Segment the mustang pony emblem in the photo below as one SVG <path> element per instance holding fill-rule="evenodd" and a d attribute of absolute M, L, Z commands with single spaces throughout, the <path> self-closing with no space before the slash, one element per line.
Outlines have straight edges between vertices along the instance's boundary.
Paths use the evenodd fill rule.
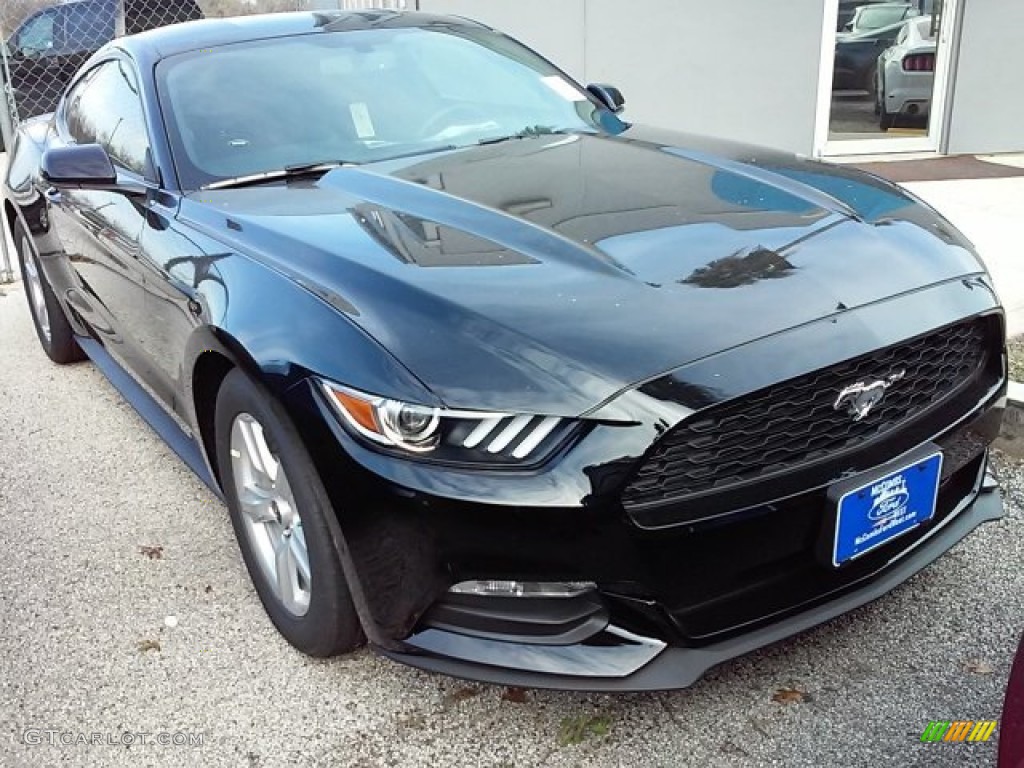
<path fill-rule="evenodd" d="M 841 390 L 834 404 L 834 410 L 840 410 L 845 407 L 856 423 L 866 417 L 870 412 L 884 397 L 886 390 L 905 377 L 905 369 L 900 369 L 884 379 L 877 380 L 869 383 L 862 381 L 849 386 Z"/>

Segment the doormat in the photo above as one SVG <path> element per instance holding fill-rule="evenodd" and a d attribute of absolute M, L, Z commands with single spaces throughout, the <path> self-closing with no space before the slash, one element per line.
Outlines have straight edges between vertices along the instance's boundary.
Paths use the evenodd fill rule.
<path fill-rule="evenodd" d="M 855 167 L 898 183 L 909 182 L 972 179 L 1008 178 L 1024 176 L 1024 168 L 983 161 L 968 155 L 939 158 L 855 164 Z"/>

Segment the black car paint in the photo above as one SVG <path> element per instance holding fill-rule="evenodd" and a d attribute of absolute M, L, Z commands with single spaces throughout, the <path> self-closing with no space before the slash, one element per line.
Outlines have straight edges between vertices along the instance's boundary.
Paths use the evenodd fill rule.
<path fill-rule="evenodd" d="M 28 123 L 19 134 L 5 188 L 11 218 L 23 221 L 79 335 L 95 337 L 163 403 L 218 476 L 211 449 L 212 395 L 226 365 L 245 368 L 288 408 L 328 485 L 350 553 L 356 603 L 371 642 L 410 663 L 436 666 L 445 645 L 467 641 L 443 635 L 430 653 L 403 640 L 452 581 L 475 578 L 597 580 L 616 620 L 677 645 L 748 648 L 741 625 L 704 638 L 686 636 L 658 609 L 658 592 L 671 567 L 708 534 L 698 526 L 670 524 L 646 531 L 625 515 L 618 497 L 632 470 L 657 438 L 694 411 L 974 315 L 1002 316 L 998 300 L 972 248 L 947 222 L 895 185 L 855 171 L 710 139 L 632 127 L 617 135 L 547 136 L 329 172 L 321 178 L 233 190 L 180 192 L 150 75 L 161 56 L 250 36 L 322 33 L 310 15 L 159 31 L 121 41 L 94 57 L 122 56 L 139 71 L 160 187 L 143 196 L 68 189 L 57 199 L 36 176 L 42 150 L 64 143 L 58 121 Z M 584 427 L 542 466 L 518 471 L 481 471 L 386 456 L 341 427 L 311 376 L 415 403 L 583 417 Z M 989 501 L 984 512 L 926 534 L 949 542 L 931 556 L 893 551 L 865 564 L 860 582 L 843 585 L 848 606 L 874 597 L 870 580 L 897 562 L 913 572 L 999 509 Z M 961 423 L 989 439 L 1001 410 L 998 386 L 977 403 Z M 802 602 L 758 620 L 773 639 L 810 625 Z M 366 562 L 404 562 L 408 593 L 382 595 Z M 350 16 L 348 24 L 470 24 L 427 15 Z M 835 478 L 891 461 L 893 453 L 864 451 Z M 565 687 L 602 687 L 594 678 L 543 677 Z M 445 671 L 487 677 L 492 672 L 444 663 Z M 654 678 L 669 686 L 692 683 L 670 675 Z M 736 653 L 706 653 L 709 665 Z M 503 677 L 543 685 L 533 674 Z"/>

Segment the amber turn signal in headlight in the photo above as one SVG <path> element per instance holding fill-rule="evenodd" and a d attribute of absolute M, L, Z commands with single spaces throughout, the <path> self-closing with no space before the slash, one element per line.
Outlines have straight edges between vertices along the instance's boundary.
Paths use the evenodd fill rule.
<path fill-rule="evenodd" d="M 440 416 L 439 409 L 405 403 L 362 393 L 325 382 L 323 386 L 332 403 L 348 424 L 365 437 L 380 443 L 397 447 L 414 452 L 429 452 L 436 447 L 439 436 Z"/>
<path fill-rule="evenodd" d="M 379 445 L 419 454 L 430 454 L 434 461 L 493 466 L 525 464 L 545 455 L 573 428 L 572 420 L 551 416 L 482 411 L 456 410 L 420 405 L 359 391 L 336 383 L 320 380 L 320 384 L 332 407 L 351 430 Z"/>

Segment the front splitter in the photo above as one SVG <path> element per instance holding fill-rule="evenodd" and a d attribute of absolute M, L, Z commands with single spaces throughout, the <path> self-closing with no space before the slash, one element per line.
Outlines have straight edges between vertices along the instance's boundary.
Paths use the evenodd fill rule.
<path fill-rule="evenodd" d="M 909 550 L 904 551 L 882 571 L 849 588 L 843 594 L 764 627 L 721 642 L 697 648 L 667 646 L 641 666 L 623 673 L 628 664 L 609 664 L 608 648 L 582 645 L 573 646 L 572 666 L 561 666 L 557 647 L 488 641 L 433 629 L 428 639 L 415 634 L 405 641 L 406 651 L 377 650 L 381 655 L 420 669 L 475 681 L 528 688 L 610 692 L 652 691 L 685 688 L 696 682 L 711 668 L 814 627 L 879 598 L 935 561 L 982 523 L 999 519 L 1004 515 L 1001 494 L 985 483 L 985 490 Z M 527 664 L 537 664 L 541 658 L 544 672 L 522 668 Z"/>

